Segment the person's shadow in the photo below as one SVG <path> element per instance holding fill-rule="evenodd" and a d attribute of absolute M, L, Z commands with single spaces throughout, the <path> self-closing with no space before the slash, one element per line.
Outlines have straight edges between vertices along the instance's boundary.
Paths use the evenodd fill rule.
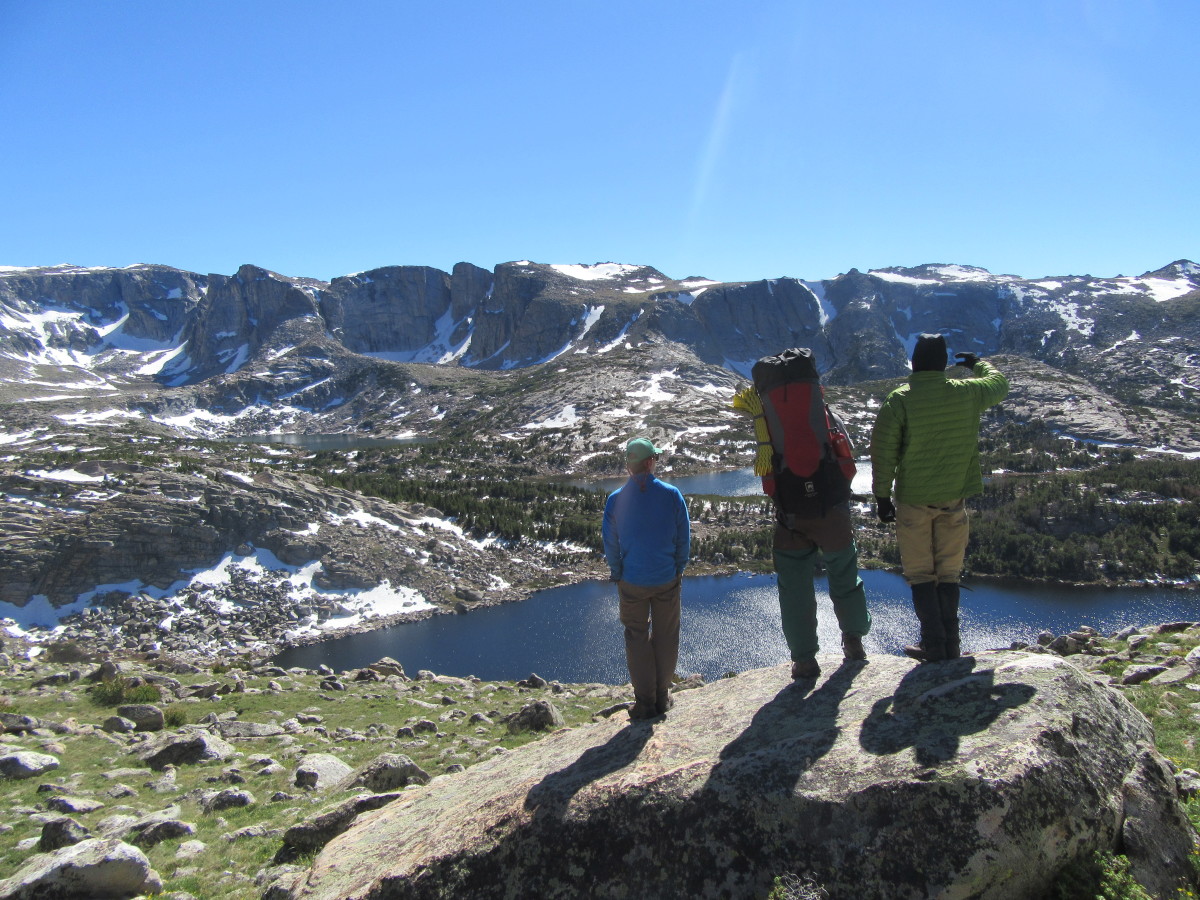
<path fill-rule="evenodd" d="M 637 758 L 653 734 L 654 726 L 652 721 L 638 720 L 614 734 L 605 744 L 589 748 L 567 767 L 548 774 L 528 792 L 524 804 L 525 809 L 534 812 L 535 816 L 549 815 L 559 818 L 564 816 L 572 798 L 585 786 L 627 766 Z"/>
<path fill-rule="evenodd" d="M 790 795 L 804 772 L 810 768 L 833 747 L 840 733 L 837 721 L 839 707 L 855 679 L 867 663 L 846 661 L 814 692 L 811 682 L 799 681 L 788 685 L 756 712 L 746 729 L 723 749 L 702 790 L 752 789 L 755 794 L 771 794 Z"/>
<path fill-rule="evenodd" d="M 877 700 L 860 730 L 860 746 L 873 755 L 890 755 L 912 746 L 918 764 L 931 767 L 953 758 L 958 752 L 961 736 L 985 731 L 1003 712 L 1027 703 L 1037 690 L 1029 685 L 1010 683 L 995 684 L 993 669 L 974 671 L 976 661 L 969 656 L 954 660 L 917 666 L 902 679 L 893 695 Z"/>

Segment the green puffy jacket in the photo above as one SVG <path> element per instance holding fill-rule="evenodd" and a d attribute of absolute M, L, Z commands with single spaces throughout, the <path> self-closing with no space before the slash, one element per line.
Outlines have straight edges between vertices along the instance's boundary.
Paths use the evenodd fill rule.
<path fill-rule="evenodd" d="M 974 378 L 949 379 L 943 371 L 913 372 L 907 383 L 892 391 L 881 406 L 872 431 L 870 450 L 873 470 L 873 494 L 878 497 L 891 497 L 894 493 L 896 502 L 920 505 L 948 502 L 980 493 L 983 488 L 978 449 L 980 417 L 983 410 L 1002 401 L 1010 386 L 1004 375 L 981 359 L 973 367 Z"/>

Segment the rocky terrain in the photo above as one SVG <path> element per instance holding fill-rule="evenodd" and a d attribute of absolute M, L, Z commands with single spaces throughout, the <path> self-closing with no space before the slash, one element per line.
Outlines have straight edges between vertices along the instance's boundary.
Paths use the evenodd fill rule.
<path fill-rule="evenodd" d="M 430 454 L 396 447 L 390 477 L 448 485 L 487 475 L 502 479 L 586 479 L 620 473 L 620 448 L 632 433 L 647 434 L 667 450 L 666 475 L 747 466 L 754 455 L 750 423 L 729 405 L 755 358 L 795 343 L 815 348 L 828 392 L 863 453 L 878 404 L 903 373 L 910 343 L 921 330 L 943 330 L 954 346 L 989 355 L 1012 379 L 1011 395 L 984 423 L 990 434 L 1016 424 L 1043 438 L 1184 454 L 1200 453 L 1197 310 L 1200 268 L 1184 260 L 1138 277 L 1023 279 L 950 264 L 849 273 L 821 282 L 786 278 L 728 285 L 697 277 L 673 279 L 647 266 L 554 266 L 521 261 L 486 270 L 464 263 L 447 273 L 426 267 L 390 267 L 322 283 L 245 266 L 233 276 L 201 275 L 164 267 L 0 269 L 0 529 L 0 602 L 25 625 L 51 625 L 74 611 L 64 625 L 78 640 L 192 653 L 264 653 L 283 643 L 317 639 L 333 623 L 349 629 L 521 598 L 536 588 L 601 572 L 594 548 L 576 541 L 465 530 L 453 515 L 418 502 L 393 502 L 328 485 L 328 471 L 372 475 L 383 463 L 352 448 L 326 457 L 307 449 L 216 442 L 266 432 L 429 442 Z M 744 547 L 762 525 L 754 508 L 728 507 L 696 519 L 697 536 Z M 709 560 L 736 569 L 739 557 L 722 549 Z"/>
<path fill-rule="evenodd" d="M 166 897 L 179 900 L 360 896 L 373 883 L 376 896 L 522 896 L 536 883 L 551 897 L 647 890 L 655 877 L 686 867 L 650 892 L 657 896 L 763 896 L 772 883 L 805 886 L 809 897 L 923 896 L 950 886 L 992 898 L 1056 884 L 1070 896 L 1090 896 L 1138 881 L 1155 899 L 1196 887 L 1194 835 L 1184 815 L 1200 819 L 1196 705 L 1200 702 L 1200 624 L 1176 623 L 1103 636 L 1089 630 L 1041 637 L 1037 645 L 923 667 L 896 656 L 850 665 L 823 658 L 825 677 L 789 686 L 784 667 L 753 671 L 706 686 L 694 679 L 677 684 L 676 707 L 664 720 L 628 723 L 629 686 L 548 684 L 538 677 L 502 684 L 406 671 L 391 658 L 348 672 L 192 663 L 157 652 L 90 657 L 72 640 L 36 646 L 19 637 L 5 638 L 0 672 L 0 897 Z M 891 803 L 904 807 L 861 832 L 902 849 L 917 826 L 959 848 L 923 866 L 869 867 L 826 859 L 862 844 L 854 821 Z M 690 829 L 685 845 L 663 836 L 644 842 L 645 866 L 601 865 L 614 834 L 647 816 Z M 772 825 L 815 804 L 824 810 L 820 844 L 803 844 L 807 828 L 774 834 Z M 493 828 L 455 818 L 483 799 L 497 817 Z M 626 824 L 593 841 L 587 829 L 618 813 Z M 747 804 L 734 829 L 719 824 Z M 501 799 L 511 792 L 518 805 L 507 815 Z M 417 841 L 404 830 L 428 819 Z M 857 872 L 850 888 L 836 873 Z"/>
<path fill-rule="evenodd" d="M 397 504 L 330 487 L 311 476 L 186 454 L 165 458 L 159 451 L 143 461 L 95 458 L 54 469 L 0 464 L 0 517 L 6 538 L 0 558 L 0 598 L 15 615 L 45 613 L 43 628 L 62 618 L 63 634 L 91 647 L 146 649 L 202 657 L 217 653 L 265 655 L 285 645 L 316 639 L 333 626 L 341 633 L 441 612 L 456 612 L 521 598 L 534 588 L 585 574 L 597 563 L 579 548 L 564 548 L 557 558 L 538 544 L 473 538 L 435 509 L 418 504 Z M 561 557 L 580 560 L 581 569 L 552 564 Z"/>
<path fill-rule="evenodd" d="M 0 423 L 12 436 L 65 425 L 128 423 L 196 436 L 221 437 L 267 432 L 442 436 L 570 433 L 593 453 L 611 450 L 612 434 L 647 429 L 672 447 L 704 442 L 713 456 L 713 436 L 730 423 L 727 401 L 756 358 L 796 345 L 813 347 L 828 385 L 853 385 L 903 376 L 914 339 L 922 331 L 946 332 L 954 349 L 1042 362 L 1045 373 L 1073 379 L 1057 411 L 1066 431 L 1075 430 L 1074 408 L 1114 403 L 1157 423 L 1166 447 L 1200 450 L 1196 415 L 1200 267 L 1183 259 L 1140 277 L 1023 279 L 965 266 L 937 265 L 848 273 L 822 282 L 780 278 L 728 285 L 697 277 L 673 279 L 648 266 L 505 263 L 490 272 L 462 262 L 450 274 L 422 266 L 387 267 L 322 283 L 245 266 L 233 276 L 199 275 L 159 265 L 108 269 L 50 268 L 0 271 L 0 402 Z M 1096 439 L 1117 440 L 1122 435 L 1101 430 Z M 36 415 L 21 400 L 37 400 Z"/>

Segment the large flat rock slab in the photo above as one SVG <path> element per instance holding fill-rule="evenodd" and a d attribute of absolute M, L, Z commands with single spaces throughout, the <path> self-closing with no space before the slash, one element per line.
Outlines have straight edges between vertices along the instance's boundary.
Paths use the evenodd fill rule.
<path fill-rule="evenodd" d="M 901 657 L 873 657 L 865 664 L 824 657 L 822 678 L 793 684 L 784 666 L 752 671 L 680 695 L 667 719 L 632 724 L 621 714 L 601 723 L 555 734 L 455 775 L 441 777 L 364 816 L 317 855 L 311 870 L 274 896 L 320 900 L 359 898 L 762 898 L 780 874 L 808 876 L 835 898 L 1009 898 L 1039 895 L 1067 861 L 1130 841 L 1124 810 L 1136 807 L 1135 829 L 1152 808 L 1170 837 L 1155 836 L 1155 868 L 1183 875 L 1192 837 L 1174 796 L 1142 786 L 1161 774 L 1150 725 L 1123 697 L 1057 656 L 1004 650 L 922 667 Z"/>

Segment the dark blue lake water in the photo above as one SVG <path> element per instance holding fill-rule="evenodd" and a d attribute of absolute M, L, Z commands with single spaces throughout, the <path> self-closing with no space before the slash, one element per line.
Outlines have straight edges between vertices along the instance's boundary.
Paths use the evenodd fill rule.
<path fill-rule="evenodd" d="M 747 496 L 763 496 L 761 477 L 754 475 L 752 466 L 739 469 L 696 474 L 675 476 L 668 472 L 660 475 L 663 480 L 675 486 L 686 495 Z M 852 483 L 852 492 L 864 494 L 869 494 L 871 490 L 871 472 L 870 459 L 856 459 L 857 473 Z M 622 486 L 627 480 L 626 476 L 615 477 L 601 479 L 575 480 L 568 482 L 574 485 L 603 491 L 608 493 Z"/>
<path fill-rule="evenodd" d="M 424 668 L 440 674 L 479 677 L 485 680 L 515 680 L 533 674 L 567 683 L 598 682 L 619 684 L 628 681 L 615 588 L 607 582 L 587 582 L 545 590 L 522 602 L 478 610 L 465 615 L 447 615 L 286 651 L 275 660 L 281 665 L 315 667 L 323 662 L 338 671 L 364 666 L 386 655 L 398 659 L 410 674 Z M 1144 588 L 1103 590 L 977 584 L 962 592 L 961 617 L 965 651 L 1007 647 L 1015 640 L 1032 642 L 1041 630 L 1063 633 L 1086 624 L 1108 634 L 1125 626 L 1200 619 L 1200 591 Z M 787 662 L 788 654 L 780 629 L 775 576 L 742 574 L 685 578 L 679 673 L 700 673 L 710 681 L 731 670 L 736 672 Z M 900 576 L 885 572 L 863 571 L 874 627 L 864 642 L 870 654 L 895 653 L 918 636 L 908 587 Z M 823 578 L 818 583 L 821 652 L 840 654 L 840 637 Z"/>

